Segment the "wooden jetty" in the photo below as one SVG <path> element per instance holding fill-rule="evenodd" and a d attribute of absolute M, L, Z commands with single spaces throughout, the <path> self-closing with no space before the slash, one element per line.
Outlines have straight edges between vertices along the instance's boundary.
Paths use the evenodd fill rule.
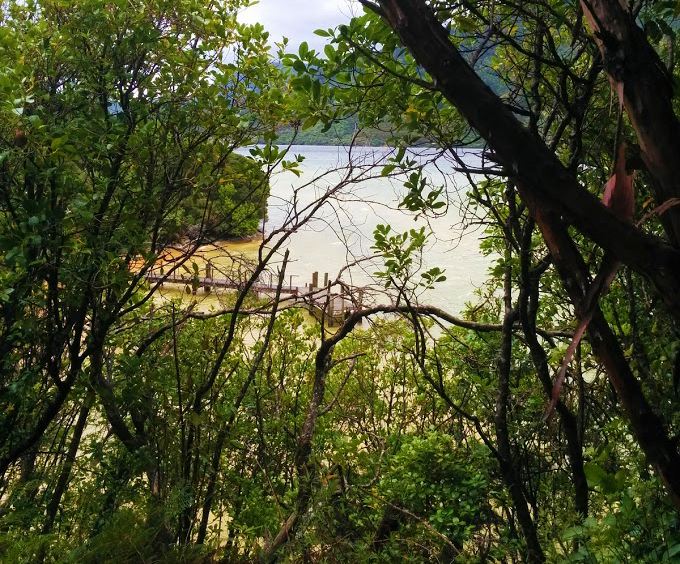
<path fill-rule="evenodd" d="M 319 286 L 319 272 L 313 272 L 311 282 L 302 287 L 293 285 L 291 275 L 289 285 L 283 285 L 280 289 L 281 294 L 295 297 L 294 305 L 308 309 L 315 318 L 322 319 L 331 327 L 342 324 L 349 314 L 356 308 L 347 295 L 332 293 L 328 273 L 324 274 L 324 284 Z M 150 271 L 146 273 L 147 281 L 181 285 L 191 289 L 191 293 L 195 295 L 201 286 L 207 294 L 214 288 L 238 290 L 244 287 L 244 281 L 222 276 L 215 276 L 212 266 L 207 263 L 204 276 L 173 272 L 166 274 Z M 273 283 L 273 274 L 269 283 L 258 281 L 249 289 L 255 293 L 270 296 L 274 296 L 279 289 L 277 284 Z"/>
<path fill-rule="evenodd" d="M 244 286 L 243 282 L 224 277 L 204 277 L 173 273 L 169 274 L 147 273 L 146 278 L 150 281 L 173 284 L 177 284 L 189 286 L 195 295 L 198 288 L 203 287 L 208 294 L 212 288 L 229 289 L 240 289 Z M 250 290 L 260 293 L 276 292 L 278 285 L 256 283 Z M 300 291 L 299 286 L 285 285 L 281 288 L 281 294 L 294 295 L 298 295 Z"/>

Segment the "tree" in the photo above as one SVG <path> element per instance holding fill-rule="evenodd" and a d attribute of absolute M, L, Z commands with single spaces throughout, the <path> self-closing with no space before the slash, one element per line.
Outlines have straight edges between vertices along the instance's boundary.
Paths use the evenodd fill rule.
<path fill-rule="evenodd" d="M 668 242 L 653 239 L 618 219 L 601 204 L 593 200 L 545 146 L 527 131 L 469 70 L 432 12 L 419 3 L 381 3 L 388 21 L 432 76 L 438 79 L 445 94 L 483 135 L 494 149 L 509 176 L 515 181 L 523 198 L 542 231 L 566 285 L 578 274 L 582 292 L 588 285 L 587 274 L 563 224 L 554 215 L 568 213 L 574 224 L 606 251 L 650 278 L 659 290 L 672 315 L 678 319 L 676 300 L 680 283 L 677 271 L 678 259 L 674 223 L 678 210 L 670 207 L 666 210 L 668 221 L 663 224 Z M 663 88 L 664 67 L 635 24 L 632 14 L 626 14 L 620 4 L 605 2 L 592 7 L 584 2 L 583 9 L 599 41 L 605 69 L 621 96 L 641 145 L 641 153 L 654 186 L 657 206 L 670 205 L 679 194 L 672 184 L 674 159 L 658 157 L 669 147 L 679 148 L 671 136 L 678 132 L 678 123 L 672 110 L 671 91 Z M 666 484 L 671 497 L 680 509 L 680 477 L 677 473 L 679 458 L 677 448 L 647 402 L 604 322 L 597 321 L 593 331 L 598 355 L 607 366 L 610 379 L 623 403 L 640 444 Z M 441 42 L 446 37 L 445 60 L 433 60 L 434 41 Z M 649 139 L 649 133 L 659 127 L 664 148 Z M 639 115 L 648 108 L 659 109 L 660 115 L 641 119 Z M 574 287 L 571 298 L 577 306 L 580 300 L 578 290 Z M 623 59 L 622 67 L 613 68 L 612 58 Z M 601 226 L 616 224 L 609 233 L 601 232 Z M 409 28 L 417 21 L 423 24 L 423 28 Z M 641 60 L 630 58 L 633 50 Z M 611 51 L 623 51 L 617 58 Z M 652 264 L 641 263 L 651 257 Z M 645 67 L 642 75 L 635 73 Z M 452 74 L 458 75 L 454 83 Z"/>
<path fill-rule="evenodd" d="M 618 112 L 602 62 L 631 115 L 654 95 L 672 103 L 660 84 L 659 52 L 672 31 L 668 6 L 641 6 L 635 17 L 647 27 L 646 41 L 617 6 L 594 2 L 581 11 L 561 3 L 387 1 L 375 4 L 345 27 L 318 32 L 331 39 L 322 56 L 303 45 L 271 66 L 261 26 L 244 27 L 234 19 L 238 4 L 201 6 L 193 2 L 92 2 L 10 3 L 5 14 L 2 131 L 2 334 L 0 550 L 14 561 L 355 562 L 428 561 L 671 561 L 680 546 L 676 491 L 677 425 L 677 260 L 672 182 L 662 174 L 665 147 L 653 149 L 639 118 Z M 282 297 L 288 256 L 279 253 L 290 234 L 308 224 L 324 206 L 341 207 L 357 182 L 380 176 L 404 182 L 402 208 L 423 216 L 445 213 L 454 196 L 434 184 L 407 146 L 425 141 L 452 161 L 471 183 L 463 205 L 484 230 L 483 248 L 494 262 L 488 283 L 462 319 L 417 301 L 418 288 L 436 285 L 446 273 L 417 271 L 426 229 L 395 233 L 388 225 L 376 228 L 374 249 L 385 261 L 375 275 L 383 291 L 357 297 L 340 276 L 326 290 L 356 300 L 354 309 L 334 332 L 325 319 L 306 326 L 299 311 L 281 311 L 321 294 Z M 276 167 L 300 173 L 298 159 L 276 144 L 278 127 L 327 128 L 342 119 L 381 131 L 395 147 L 382 161 L 356 161 L 297 187 L 283 224 L 266 235 L 240 287 L 220 311 L 200 312 L 176 302 L 160 308 L 144 278 L 180 227 L 197 225 L 195 243 L 184 249 L 174 268 L 189 267 L 194 250 L 216 228 L 234 232 L 259 220 L 266 181 Z M 604 254 L 625 264 L 607 296 L 602 298 L 549 422 L 542 421 L 554 377 Z M 655 210 L 637 226 L 626 224 L 596 201 L 624 138 L 629 162 L 640 171 L 638 205 Z M 627 64 L 641 57 L 655 65 L 634 67 L 653 89 L 631 84 Z M 254 296 L 251 290 L 266 271 L 278 280 L 269 296 Z M 257 139 L 250 161 L 234 156 L 234 150 Z M 242 163 L 248 194 L 232 193 Z M 475 160 L 456 148 L 484 143 Z M 305 191 L 329 186 L 312 200 Z M 595 40 L 583 23 L 598 27 Z"/>
<path fill-rule="evenodd" d="M 0 341 L 0 470 L 7 484 L 34 476 L 35 464 L 46 464 L 38 454 L 51 443 L 70 445 L 54 453 L 64 471 L 49 487 L 51 497 L 42 531 L 51 532 L 86 427 L 94 424 L 94 406 L 101 402 L 113 428 L 124 429 L 107 365 L 109 336 L 125 317 L 144 307 L 157 287 L 146 285 L 145 274 L 164 251 L 176 229 L 175 216 L 198 193 L 235 182 L 236 149 L 253 142 L 275 127 L 284 109 L 282 73 L 268 63 L 263 28 L 239 26 L 235 19 L 238 2 L 207 6 L 194 2 L 95 2 L 11 2 L 3 4 L 2 81 L 3 85 L 0 224 L 3 259 Z M 214 223 L 234 233 L 260 221 L 267 177 L 262 175 L 238 195 L 223 193 L 216 212 L 206 203 L 195 228 L 196 237 L 176 263 L 178 269 L 205 239 Z M 142 445 L 129 433 L 120 439 L 133 451 Z M 30 504 L 40 490 L 35 488 L 24 501 Z"/>
<path fill-rule="evenodd" d="M 584 316 L 599 253 L 618 260 L 638 274 L 625 272 L 606 303 L 596 310 L 588 341 L 597 363 L 603 365 L 639 445 L 665 486 L 670 500 L 679 508 L 678 454 L 676 441 L 677 401 L 658 401 L 675 393 L 670 373 L 678 374 L 676 346 L 659 336 L 673 331 L 678 319 L 678 250 L 675 224 L 678 211 L 674 158 L 665 150 L 676 151 L 677 120 L 673 112 L 673 92 L 668 86 L 674 63 L 670 49 L 670 73 L 658 55 L 674 37 L 671 5 L 638 3 L 627 11 L 619 3 L 599 2 L 572 7 L 561 3 L 462 3 L 387 0 L 377 3 L 362 1 L 367 14 L 338 29 L 316 32 L 331 39 L 322 56 L 308 52 L 289 55 L 289 64 L 308 72 L 307 82 L 300 80 L 296 86 L 307 93 L 316 119 L 328 124 L 358 112 L 362 125 L 390 124 L 395 144 L 404 146 L 422 138 L 450 152 L 460 169 L 469 174 L 473 206 L 482 212 L 497 243 L 486 246 L 500 254 L 495 280 L 504 300 L 490 305 L 489 315 L 498 315 L 497 400 L 493 421 L 496 437 L 488 445 L 497 458 L 526 544 L 528 561 L 540 562 L 546 559 L 538 515 L 537 493 L 523 486 L 533 470 L 520 458 L 521 440 L 513 431 L 522 415 L 509 411 L 526 370 L 518 359 L 529 354 L 543 398 L 551 396 L 555 341 L 545 331 L 564 329 L 557 322 L 565 314 L 564 290 L 573 308 L 566 318 Z M 559 424 L 566 440 L 565 454 L 574 491 L 573 507 L 585 518 L 591 504 L 588 482 L 595 483 L 594 464 L 587 459 L 585 421 L 592 417 L 588 387 L 578 368 L 571 394 L 558 404 Z M 613 163 L 623 138 L 628 142 L 630 160 L 641 173 L 637 180 L 639 209 L 654 204 L 635 227 L 619 218 L 593 195 L 601 190 L 614 168 Z M 443 350 L 437 345 L 427 354 L 418 345 L 413 352 L 435 390 L 445 399 L 448 387 L 442 380 L 447 368 L 438 362 Z M 416 182 L 402 204 L 424 213 L 437 213 L 437 190 Z M 473 139 L 466 123 L 487 142 L 487 161 L 471 166 L 455 149 Z M 495 74 L 503 83 L 502 97 L 487 88 L 474 69 L 484 76 Z M 641 319 L 640 305 L 653 308 L 654 323 Z M 622 101 L 618 119 L 612 117 L 616 96 Z M 397 168 L 405 156 L 402 152 L 385 174 Z M 519 326 L 524 344 L 520 346 L 513 337 Z M 542 242 L 533 235 L 538 226 L 543 236 Z M 328 96 L 334 101 L 330 108 L 322 104 Z M 666 357 L 669 352 L 675 359 L 675 369 Z M 648 39 L 636 24 L 644 23 Z M 323 75 L 329 83 L 314 84 Z M 564 289 L 554 284 L 558 274 Z M 471 175 L 486 174 L 485 182 Z M 427 369 L 428 357 L 436 364 Z"/>
<path fill-rule="evenodd" d="M 110 558 L 127 558 L 141 547 L 150 558 L 174 546 L 201 545 L 210 537 L 213 516 L 225 510 L 227 493 L 254 471 L 249 456 L 233 446 L 232 432 L 242 424 L 240 406 L 253 398 L 254 384 L 264 371 L 281 295 L 257 303 L 249 291 L 279 254 L 288 237 L 307 222 L 329 201 L 342 199 L 344 190 L 371 174 L 371 165 L 358 163 L 312 202 L 293 201 L 286 222 L 264 238 L 257 257 L 226 310 L 209 313 L 153 306 L 154 295 L 163 280 L 147 283 L 146 275 L 171 246 L 177 231 L 190 221 L 196 233 L 164 275 L 190 265 L 194 252 L 220 229 L 233 234 L 255 226 L 262 217 L 266 184 L 275 167 L 296 172 L 299 160 L 274 144 L 276 128 L 296 119 L 295 98 L 289 93 L 287 73 L 270 62 L 263 27 L 239 25 L 235 18 L 239 2 L 207 6 L 194 2 L 62 2 L 8 3 L 4 5 L 3 60 L 1 243 L 3 251 L 0 356 L 0 460 L 4 546 L 16 546 L 15 557 L 36 560 L 58 559 L 85 542 L 78 559 L 109 555 L 109 542 L 124 530 L 129 542 Z M 228 517 L 248 524 L 260 483 L 249 495 L 238 495 Z M 241 344 L 249 329 L 262 338 L 252 352 Z M 264 139 L 247 158 L 233 154 L 236 149 Z M 221 490 L 220 474 L 228 469 L 236 482 Z M 286 258 L 276 272 L 281 288 Z M 253 416 L 262 429 L 262 411 Z"/>

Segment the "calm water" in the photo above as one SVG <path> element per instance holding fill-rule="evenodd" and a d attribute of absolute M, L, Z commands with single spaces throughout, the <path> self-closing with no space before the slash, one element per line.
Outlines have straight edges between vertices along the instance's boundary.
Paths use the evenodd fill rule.
<path fill-rule="evenodd" d="M 305 156 L 300 178 L 289 172 L 281 172 L 273 176 L 265 232 L 269 233 L 285 224 L 295 210 L 300 210 L 330 190 L 336 190 L 326 204 L 315 214 L 315 218 L 291 235 L 286 247 L 290 250 L 291 263 L 287 267 L 286 283 L 292 278 L 293 284 L 301 286 L 311 281 L 311 272 L 319 271 L 321 281 L 326 271 L 333 280 L 346 264 L 357 261 L 361 262 L 342 274 L 342 279 L 355 286 L 380 285 L 373 274 L 381 265 L 380 261 L 360 261 L 372 255 L 373 232 L 378 224 L 389 224 L 397 233 L 424 226 L 433 232 L 422 256 L 423 269 L 438 267 L 445 270 L 446 280 L 431 290 L 414 292 L 420 303 L 435 305 L 456 314 L 461 311 L 465 302 L 474 298 L 473 291 L 483 283 L 490 260 L 478 252 L 480 232 L 465 228 L 460 206 L 467 188 L 466 178 L 453 170 L 452 165 L 443 159 L 427 165 L 425 170 L 435 184 L 445 184 L 449 202 L 444 215 L 433 219 L 420 218 L 416 220 L 413 213 L 397 209 L 398 203 L 407 192 L 403 185 L 403 179 L 380 177 L 380 169 L 368 166 L 389 156 L 388 150 L 379 148 L 353 148 L 351 154 L 346 147 L 326 146 L 293 146 L 290 153 Z M 348 182 L 339 189 L 335 187 L 347 177 L 346 167 L 351 161 L 354 168 L 354 182 Z M 424 150 L 413 156 L 425 162 L 429 157 Z M 376 296 L 375 301 L 389 303 L 389 296 Z M 420 273 L 413 273 L 412 282 L 420 281 Z"/>

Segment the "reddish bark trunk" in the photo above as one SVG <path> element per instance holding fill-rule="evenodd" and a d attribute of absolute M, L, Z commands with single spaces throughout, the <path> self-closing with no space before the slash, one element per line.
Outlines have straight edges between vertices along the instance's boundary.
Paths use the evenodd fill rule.
<path fill-rule="evenodd" d="M 582 232 L 615 257 L 652 281 L 674 317 L 680 321 L 680 252 L 662 240 L 643 233 L 618 217 L 578 183 L 544 142 L 524 128 L 498 97 L 490 90 L 466 63 L 449 39 L 449 34 L 423 0 L 381 0 L 380 5 L 388 22 L 419 63 L 435 80 L 442 93 L 484 138 L 495 152 L 501 163 L 525 193 L 531 194 L 542 207 L 567 216 Z"/>
<path fill-rule="evenodd" d="M 430 7 L 422 0 L 379 0 L 383 15 L 418 62 L 432 77 L 444 95 L 486 140 L 496 153 L 508 174 L 514 178 L 524 201 L 537 221 L 567 290 L 577 309 L 581 308 L 590 283 L 588 270 L 560 218 L 564 214 L 585 234 L 612 255 L 650 279 L 676 319 L 680 320 L 680 252 L 658 238 L 649 237 L 620 219 L 580 185 L 542 141 L 525 129 L 465 62 L 449 39 L 449 33 L 441 24 Z M 667 434 L 663 423 L 652 410 L 623 356 L 620 345 L 597 307 L 590 327 L 593 350 L 606 367 L 608 376 L 621 401 L 638 443 L 664 482 L 675 506 L 680 510 L 680 456 Z M 616 0 L 597 0 L 605 9 Z M 653 64 L 652 56 L 647 52 L 647 63 Z M 649 140 L 642 150 L 650 151 Z M 676 147 L 672 161 L 680 148 L 680 142 Z M 656 119 L 663 119 L 655 113 L 649 113 Z M 675 143 L 669 136 L 666 142 Z"/>
<path fill-rule="evenodd" d="M 636 24 L 633 15 L 625 10 L 619 0 L 582 0 L 582 6 L 595 40 L 602 55 L 604 69 L 616 91 L 622 95 L 622 101 L 638 139 L 643 159 L 654 179 L 655 194 L 658 206 L 671 198 L 680 197 L 680 124 L 672 108 L 673 89 L 671 76 Z M 680 207 L 675 206 L 663 214 L 661 218 L 669 238 L 676 247 L 680 244 Z"/>

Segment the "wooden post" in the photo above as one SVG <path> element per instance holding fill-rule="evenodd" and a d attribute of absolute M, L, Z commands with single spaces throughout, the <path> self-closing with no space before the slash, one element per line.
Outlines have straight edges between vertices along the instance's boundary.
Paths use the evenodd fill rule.
<path fill-rule="evenodd" d="M 326 314 L 329 328 L 334 326 L 334 302 L 333 298 L 330 294 L 330 290 L 328 290 L 326 298 Z"/>
<path fill-rule="evenodd" d="M 212 265 L 210 261 L 208 260 L 205 267 L 206 281 L 204 288 L 205 293 L 210 293 L 211 291 L 211 286 L 207 281 L 213 278 L 212 269 Z"/>
<path fill-rule="evenodd" d="M 363 309 L 363 289 L 359 289 L 358 292 L 358 304 L 357 309 L 359 310 Z M 364 317 L 360 318 L 359 323 L 361 326 L 363 323 L 363 318 Z"/>
<path fill-rule="evenodd" d="M 318 281 L 319 275 L 318 271 L 312 273 L 312 280 L 311 284 L 310 291 L 313 291 L 314 288 L 318 288 Z"/>
<path fill-rule="evenodd" d="M 328 273 L 324 273 L 324 285 L 326 288 L 329 284 L 329 275 Z"/>

